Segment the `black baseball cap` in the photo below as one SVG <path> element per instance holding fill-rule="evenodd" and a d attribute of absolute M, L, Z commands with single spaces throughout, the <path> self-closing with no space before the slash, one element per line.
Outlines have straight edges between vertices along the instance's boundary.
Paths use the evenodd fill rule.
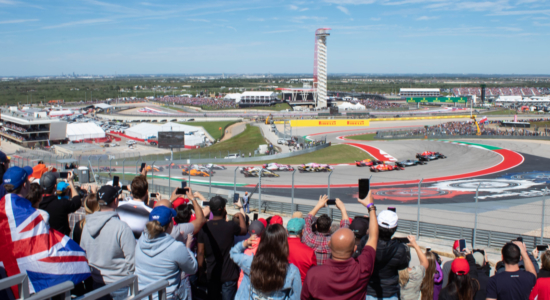
<path fill-rule="evenodd" d="M 210 209 L 213 213 L 218 211 L 222 211 L 225 207 L 227 202 L 227 200 L 222 197 L 218 196 L 214 196 L 216 197 L 211 198 L 209 204 Z"/>
<path fill-rule="evenodd" d="M 354 233 L 356 237 L 360 238 L 366 235 L 367 231 L 369 227 L 369 221 L 367 218 L 359 217 L 358 218 L 354 218 L 352 222 L 349 227 L 350 230 Z"/>
<path fill-rule="evenodd" d="M 106 185 L 101 187 L 98 191 L 98 201 L 100 205 L 108 205 L 114 201 L 120 194 L 122 190 L 120 187 L 115 187 Z"/>
<path fill-rule="evenodd" d="M 56 185 L 59 173 L 49 172 L 45 172 L 40 179 L 40 185 L 43 191 L 53 191 L 54 186 Z"/>

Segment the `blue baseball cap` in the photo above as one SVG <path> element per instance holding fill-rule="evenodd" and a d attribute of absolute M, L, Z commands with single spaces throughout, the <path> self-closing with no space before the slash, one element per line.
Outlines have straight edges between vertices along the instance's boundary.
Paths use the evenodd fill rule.
<path fill-rule="evenodd" d="M 292 218 L 287 224 L 287 229 L 289 233 L 300 233 L 303 229 L 305 225 L 305 220 L 302 218 Z"/>
<path fill-rule="evenodd" d="M 65 182 L 62 181 L 57 184 L 57 191 L 58 199 L 68 199 L 70 198 L 66 195 L 62 195 L 69 186 L 69 184 Z"/>
<path fill-rule="evenodd" d="M 27 172 L 28 176 L 31 176 L 32 175 L 34 171 L 32 167 L 28 166 L 26 166 L 22 168 Z"/>
<path fill-rule="evenodd" d="M 32 173 L 32 167 L 30 173 L 27 169 L 15 166 L 10 168 L 4 173 L 3 180 L 4 184 L 10 184 L 14 186 L 14 188 L 17 188 L 21 186 L 27 179 Z"/>
<path fill-rule="evenodd" d="M 149 221 L 157 221 L 159 222 L 161 226 L 165 226 L 171 222 L 172 220 L 177 214 L 175 210 L 164 206 L 156 206 L 150 213 L 149 217 Z"/>

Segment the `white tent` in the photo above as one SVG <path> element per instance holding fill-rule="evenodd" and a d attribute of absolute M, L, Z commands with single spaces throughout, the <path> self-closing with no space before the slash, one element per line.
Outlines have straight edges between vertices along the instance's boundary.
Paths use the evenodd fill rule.
<path fill-rule="evenodd" d="M 366 108 L 365 106 L 359 103 L 353 104 L 348 102 L 344 102 L 340 105 L 338 105 L 339 110 L 365 110 Z"/>
<path fill-rule="evenodd" d="M 125 130 L 125 134 L 131 137 L 141 139 L 158 138 L 158 131 L 181 131 L 185 132 L 185 145 L 196 145 L 204 142 L 205 133 L 201 127 L 197 127 L 168 122 L 170 123 L 162 124 L 141 123 L 130 128 Z"/>
<path fill-rule="evenodd" d="M 73 123 L 67 124 L 66 134 L 68 139 L 72 141 L 79 140 L 95 138 L 105 138 L 105 133 L 101 127 L 94 123 L 89 122 L 87 123 Z"/>

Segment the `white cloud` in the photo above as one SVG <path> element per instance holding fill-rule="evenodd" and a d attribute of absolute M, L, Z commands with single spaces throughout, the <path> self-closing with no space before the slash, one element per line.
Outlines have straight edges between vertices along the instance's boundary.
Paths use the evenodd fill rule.
<path fill-rule="evenodd" d="M 21 23 L 32 22 L 39 21 L 39 19 L 15 19 L 17 20 L 12 20 L 0 21 L 0 24 L 12 24 Z"/>
<path fill-rule="evenodd" d="M 10 5 L 14 5 L 18 3 L 16 1 L 8 0 L 0 0 L 0 4 Z"/>
<path fill-rule="evenodd" d="M 372 17 L 374 18 L 370 18 L 370 20 L 375 21 L 379 21 L 382 19 L 380 18 L 376 18 Z"/>
<path fill-rule="evenodd" d="M 210 21 L 205 19 L 186 19 L 189 21 L 195 22 L 199 22 L 210 23 Z"/>
<path fill-rule="evenodd" d="M 298 6 L 294 5 L 289 5 L 289 9 L 292 10 L 297 10 L 300 8 Z"/>
<path fill-rule="evenodd" d="M 337 9 L 344 13 L 348 15 L 350 15 L 350 14 L 349 10 L 345 7 L 341 6 L 337 6 Z"/>
<path fill-rule="evenodd" d="M 246 19 L 248 20 L 246 21 L 258 22 L 262 22 L 266 20 L 263 18 L 250 17 Z"/>
<path fill-rule="evenodd" d="M 41 28 L 43 29 L 52 29 L 80 25 L 87 25 L 94 24 L 111 22 L 113 20 L 107 19 L 89 19 L 87 20 L 78 21 L 72 22 L 62 23 L 62 24 L 47 26 Z"/>
<path fill-rule="evenodd" d="M 435 16 L 429 17 L 431 16 L 422 16 L 415 19 L 418 21 L 425 21 L 439 19 L 439 17 Z"/>
<path fill-rule="evenodd" d="M 296 30 L 274 30 L 276 31 L 271 31 L 263 32 L 263 34 L 269 34 L 282 33 L 293 32 Z"/>
<path fill-rule="evenodd" d="M 325 0 L 325 2 L 334 4 L 343 5 L 355 5 L 372 4 L 376 2 L 376 0 Z"/>
<path fill-rule="evenodd" d="M 323 21 L 327 19 L 325 17 L 309 16 L 297 16 L 299 17 L 294 17 L 289 20 L 292 22 L 298 23 L 302 23 L 305 21 L 309 20 L 318 21 Z"/>

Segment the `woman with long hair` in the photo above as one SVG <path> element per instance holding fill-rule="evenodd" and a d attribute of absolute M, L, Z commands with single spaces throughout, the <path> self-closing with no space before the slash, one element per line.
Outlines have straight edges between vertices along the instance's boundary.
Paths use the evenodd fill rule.
<path fill-rule="evenodd" d="M 288 254 L 289 250 L 287 236 L 287 232 L 283 226 L 279 224 L 274 224 L 267 227 L 263 233 L 256 254 L 251 256 L 244 254 L 244 250 L 251 246 L 256 239 L 255 235 L 241 243 L 237 243 L 230 251 L 231 258 L 241 269 L 244 273 L 243 279 L 237 292 L 236 299 L 290 299 L 288 300 L 300 299 L 300 295 L 302 286 L 299 269 L 295 265 L 288 263 Z"/>
<path fill-rule="evenodd" d="M 437 261 L 437 256 L 432 252 L 428 251 L 425 253 L 428 261 L 428 267 L 425 274 L 424 278 L 421 284 L 421 300 L 437 300 L 439 296 L 441 290 L 443 279 L 443 273 Z"/>
<path fill-rule="evenodd" d="M 550 300 L 550 250 L 547 250 L 541 254 L 541 267 L 539 272 L 537 276 L 537 280 L 535 285 L 531 292 L 530 297 L 529 295 L 529 300 L 535 300 L 533 299 L 542 300 Z"/>
<path fill-rule="evenodd" d="M 457 257 L 452 263 L 451 268 L 451 272 L 449 272 L 449 278 L 447 286 L 440 291 L 439 300 L 472 300 L 479 289 L 479 283 L 477 280 L 477 272 L 475 264 L 475 260 L 471 253 L 467 250 L 466 257 Z"/>
<path fill-rule="evenodd" d="M 420 265 L 399 270 L 400 296 L 400 300 L 416 300 L 420 299 L 421 291 L 421 285 L 425 276 L 426 272 L 430 265 L 427 258 L 425 253 L 421 250 L 419 246 L 416 242 L 416 237 L 412 235 L 408 236 L 409 242 L 409 247 L 414 248 L 416 253 L 417 253 Z"/>
<path fill-rule="evenodd" d="M 100 210 L 100 208 L 97 197 L 97 191 L 91 191 L 87 195 L 83 202 L 84 210 L 85 208 L 86 215 L 92 214 Z M 76 242 L 80 244 L 81 237 L 83 228 L 86 223 L 86 217 L 80 221 L 74 226 L 71 238 Z"/>
<path fill-rule="evenodd" d="M 195 258 L 184 244 L 175 240 L 170 234 L 173 228 L 173 219 L 177 214 L 175 210 L 164 206 L 157 206 L 151 211 L 143 233 L 138 241 L 135 252 L 135 274 L 138 275 L 138 286 L 144 287 L 161 279 L 168 279 L 169 285 L 166 289 L 167 299 L 172 300 L 183 300 L 192 299 L 190 287 L 181 280 L 185 274 L 195 274 L 198 266 L 197 262 Z"/>

